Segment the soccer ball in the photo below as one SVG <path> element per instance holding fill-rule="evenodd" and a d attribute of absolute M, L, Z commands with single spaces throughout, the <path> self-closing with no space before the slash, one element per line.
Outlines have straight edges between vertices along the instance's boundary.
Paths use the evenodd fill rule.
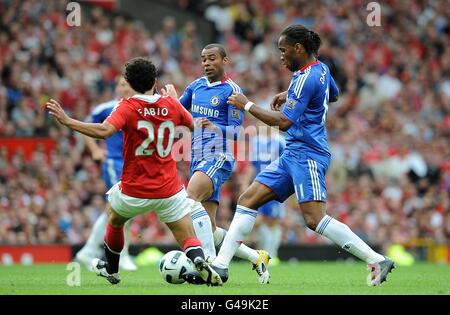
<path fill-rule="evenodd" d="M 191 260 L 186 256 L 184 252 L 178 250 L 174 250 L 165 254 L 161 259 L 159 264 L 159 268 L 162 278 L 169 283 L 174 284 L 180 284 L 186 282 L 181 276 L 186 272 L 193 272 L 193 264 Z"/>

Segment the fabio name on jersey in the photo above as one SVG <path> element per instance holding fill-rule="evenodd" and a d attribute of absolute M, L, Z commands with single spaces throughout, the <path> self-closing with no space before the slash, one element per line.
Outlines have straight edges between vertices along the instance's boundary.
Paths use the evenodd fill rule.
<path fill-rule="evenodd" d="M 121 188 L 123 193 L 132 197 L 147 199 L 153 199 L 166 198 L 174 195 L 182 189 L 175 162 L 172 156 L 171 151 L 174 140 L 176 126 L 183 125 L 188 127 L 192 125 L 192 116 L 177 100 L 169 96 L 156 95 L 138 95 L 122 100 L 116 107 L 107 119 L 117 130 L 122 130 L 124 137 L 124 147 L 123 152 L 124 166 L 121 178 Z"/>

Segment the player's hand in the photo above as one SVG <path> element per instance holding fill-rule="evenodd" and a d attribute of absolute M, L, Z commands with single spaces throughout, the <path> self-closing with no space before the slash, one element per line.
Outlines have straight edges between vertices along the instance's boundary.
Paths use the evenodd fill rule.
<path fill-rule="evenodd" d="M 228 97 L 227 103 L 235 106 L 236 108 L 240 109 L 244 109 L 244 108 L 248 101 L 248 99 L 245 95 L 238 93 L 234 93 Z"/>
<path fill-rule="evenodd" d="M 277 111 L 278 111 L 281 109 L 282 103 L 283 105 L 286 101 L 287 95 L 287 91 L 280 93 L 275 95 L 272 100 L 271 103 L 271 109 Z"/>
<path fill-rule="evenodd" d="M 197 119 L 198 126 L 204 129 L 210 129 L 212 130 L 216 128 L 215 124 L 211 122 L 208 118 L 204 117 Z"/>
<path fill-rule="evenodd" d="M 106 157 L 106 151 L 103 149 L 99 149 L 92 152 L 92 156 L 95 161 L 104 161 Z"/>
<path fill-rule="evenodd" d="M 163 87 L 161 90 L 163 96 L 167 96 L 168 95 L 174 98 L 178 99 L 178 95 L 176 90 L 173 84 L 167 84 L 164 89 Z"/>
<path fill-rule="evenodd" d="M 68 125 L 67 124 L 70 119 L 62 108 L 60 104 L 56 101 L 52 99 L 51 99 L 46 103 L 46 107 L 49 112 L 49 114 L 53 116 L 58 122 L 64 125 Z"/>

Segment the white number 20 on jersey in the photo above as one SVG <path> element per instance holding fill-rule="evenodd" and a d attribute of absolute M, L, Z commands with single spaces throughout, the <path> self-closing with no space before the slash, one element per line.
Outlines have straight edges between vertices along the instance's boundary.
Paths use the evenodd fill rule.
<path fill-rule="evenodd" d="M 157 139 L 156 146 L 157 154 L 162 157 L 166 157 L 170 154 L 173 143 L 174 137 L 174 125 L 172 121 L 164 121 L 159 127 L 157 131 Z M 154 142 L 155 138 L 154 126 L 151 122 L 144 120 L 139 120 L 137 125 L 137 129 L 146 129 L 148 133 L 148 137 L 136 148 L 135 155 L 138 156 L 149 156 L 154 153 L 154 149 L 147 149 L 150 143 Z M 168 142 L 165 148 L 163 147 L 164 141 L 165 129 L 169 130 L 168 138 Z"/>

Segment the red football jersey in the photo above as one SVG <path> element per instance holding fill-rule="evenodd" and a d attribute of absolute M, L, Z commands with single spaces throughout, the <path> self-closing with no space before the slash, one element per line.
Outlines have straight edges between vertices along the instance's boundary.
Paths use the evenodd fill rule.
<path fill-rule="evenodd" d="M 123 193 L 132 197 L 148 199 L 157 199 L 170 197 L 182 189 L 177 170 L 176 163 L 172 157 L 171 150 L 174 141 L 175 127 L 179 125 L 190 126 L 193 120 L 191 114 L 175 99 L 169 96 L 162 96 L 156 95 L 136 95 L 121 101 L 106 120 L 118 130 L 122 130 L 124 138 L 123 154 L 124 164 L 121 179 L 121 188 Z"/>

